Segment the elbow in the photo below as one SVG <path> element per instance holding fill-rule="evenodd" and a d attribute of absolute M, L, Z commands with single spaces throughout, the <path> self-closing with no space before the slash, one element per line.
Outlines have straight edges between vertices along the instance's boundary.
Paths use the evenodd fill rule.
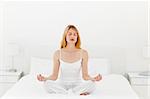
<path fill-rule="evenodd" d="M 55 81 L 56 79 L 57 81 L 57 77 L 52 77 L 51 80 Z"/>
<path fill-rule="evenodd" d="M 53 79 L 54 81 L 57 80 L 58 77 L 54 77 Z"/>
<path fill-rule="evenodd" d="M 85 76 L 82 76 L 83 80 L 89 80 L 89 77 Z"/>
<path fill-rule="evenodd" d="M 82 79 L 86 81 L 90 79 L 84 78 Z"/>
<path fill-rule="evenodd" d="M 58 78 L 54 78 L 53 81 L 56 81 L 57 79 Z"/>
<path fill-rule="evenodd" d="M 50 77 L 50 80 L 54 80 L 53 81 L 57 80 L 58 77 L 53 75 Z"/>

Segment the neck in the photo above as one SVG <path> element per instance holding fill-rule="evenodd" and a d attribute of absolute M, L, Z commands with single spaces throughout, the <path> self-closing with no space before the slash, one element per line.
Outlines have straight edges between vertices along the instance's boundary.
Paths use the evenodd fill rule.
<path fill-rule="evenodd" d="M 75 44 L 67 44 L 66 48 L 70 50 L 76 49 Z"/>

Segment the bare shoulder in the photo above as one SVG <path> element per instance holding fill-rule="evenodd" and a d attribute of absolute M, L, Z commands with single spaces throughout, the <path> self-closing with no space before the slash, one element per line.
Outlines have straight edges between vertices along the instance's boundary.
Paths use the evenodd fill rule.
<path fill-rule="evenodd" d="M 84 49 L 80 49 L 82 50 L 82 53 L 83 57 L 87 57 L 88 55 L 88 51 Z"/>
<path fill-rule="evenodd" d="M 57 58 L 59 58 L 60 52 L 60 50 L 56 50 L 54 53 L 54 57 Z"/>

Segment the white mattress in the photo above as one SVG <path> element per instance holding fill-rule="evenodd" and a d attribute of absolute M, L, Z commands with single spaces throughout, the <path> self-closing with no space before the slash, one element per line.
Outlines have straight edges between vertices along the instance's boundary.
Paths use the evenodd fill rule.
<path fill-rule="evenodd" d="M 129 83 L 122 75 L 114 74 L 109 74 L 111 75 L 104 76 L 102 81 L 98 82 L 97 83 L 97 88 L 94 92 L 93 94 L 86 96 L 82 96 L 71 94 L 66 95 L 58 94 L 50 94 L 45 91 L 43 87 L 43 83 L 38 81 L 37 80 L 35 75 L 27 75 L 23 77 L 9 90 L 2 97 L 2 99 L 36 99 L 34 98 L 39 99 L 71 99 L 99 99 L 97 98 L 104 99 L 139 99 L 136 93 L 134 92 Z"/>

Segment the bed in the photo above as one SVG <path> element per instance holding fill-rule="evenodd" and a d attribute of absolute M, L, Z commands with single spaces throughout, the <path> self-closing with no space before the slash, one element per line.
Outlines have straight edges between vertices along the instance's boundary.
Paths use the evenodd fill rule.
<path fill-rule="evenodd" d="M 50 94 L 45 91 L 43 87 L 43 82 L 39 82 L 36 78 L 36 75 L 39 73 L 47 75 L 47 74 L 52 71 L 49 71 L 53 68 L 49 66 L 52 64 L 51 61 L 50 61 L 46 59 L 42 59 L 32 58 L 31 65 L 31 69 L 30 73 L 21 78 L 16 84 L 3 95 L 1 99 L 34 99 L 32 98 L 41 99 L 83 99 L 125 99 L 140 99 L 131 87 L 128 81 L 125 77 L 120 74 L 114 74 L 110 73 L 110 68 L 109 61 L 106 59 L 90 59 L 89 62 L 89 73 L 92 75 L 96 75 L 93 73 L 97 73 L 99 72 L 103 75 L 103 79 L 99 82 L 96 82 L 97 88 L 91 95 L 83 96 L 75 95 L 72 93 L 66 94 L 68 95 L 56 94 Z M 94 69 L 90 67 L 92 65 L 93 67 L 95 63 L 95 69 Z M 43 67 L 40 66 L 44 66 L 44 70 Z"/>

